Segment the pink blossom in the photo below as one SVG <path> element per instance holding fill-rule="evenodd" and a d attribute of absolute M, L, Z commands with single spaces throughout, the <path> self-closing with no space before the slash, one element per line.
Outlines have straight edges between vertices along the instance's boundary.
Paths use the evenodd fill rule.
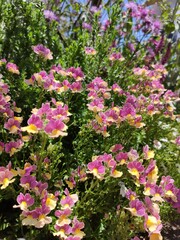
<path fill-rule="evenodd" d="M 30 133 L 38 133 L 38 131 L 42 130 L 43 124 L 43 123 L 39 116 L 38 116 L 34 114 L 32 114 L 28 121 L 28 126 L 26 127 L 22 127 L 21 129 L 22 131 L 26 131 Z"/>
<path fill-rule="evenodd" d="M 180 136 L 178 136 L 175 141 L 175 142 L 179 147 L 180 145 Z"/>
<path fill-rule="evenodd" d="M 112 86 L 112 90 L 116 93 L 118 93 L 120 95 L 124 94 L 123 93 L 123 91 L 121 87 L 116 83 L 115 82 Z"/>
<path fill-rule="evenodd" d="M 15 175 L 12 170 L 11 170 L 7 168 L 1 167 L 0 170 L 0 181 L 1 189 L 4 189 L 9 186 L 9 184 L 15 181 L 15 178 L 13 178 Z"/>
<path fill-rule="evenodd" d="M 115 153 L 121 151 L 124 147 L 120 144 L 117 144 L 113 145 L 110 149 L 111 152 Z M 117 156 L 117 155 L 116 154 L 116 156 Z"/>
<path fill-rule="evenodd" d="M 152 159 L 154 156 L 154 151 L 150 150 L 149 151 L 149 146 L 147 145 L 143 147 L 144 158 L 148 160 L 148 159 Z"/>
<path fill-rule="evenodd" d="M 70 226 L 67 224 L 66 224 L 62 226 L 58 226 L 56 223 L 55 227 L 54 227 L 56 231 L 53 235 L 56 236 L 61 236 L 59 237 L 67 239 L 68 235 L 71 234 L 72 229 L 71 226 Z"/>
<path fill-rule="evenodd" d="M 75 82 L 71 84 L 70 88 L 73 93 L 77 93 L 82 92 L 82 86 L 81 82 Z"/>
<path fill-rule="evenodd" d="M 85 47 L 85 54 L 90 55 L 96 55 L 97 52 L 94 48 L 90 47 Z"/>
<path fill-rule="evenodd" d="M 51 21 L 55 20 L 53 21 L 59 21 L 59 19 L 57 15 L 52 11 L 48 10 L 44 10 L 44 15 L 47 20 Z"/>
<path fill-rule="evenodd" d="M 81 240 L 85 235 L 86 234 L 82 231 L 81 230 L 83 227 L 84 229 L 84 223 L 77 220 L 77 216 L 76 218 L 75 216 L 72 222 L 73 224 L 72 228 L 72 232 L 71 233 L 75 236 L 80 238 Z"/>
<path fill-rule="evenodd" d="M 116 52 L 118 53 L 113 53 L 109 56 L 109 60 L 113 61 L 120 60 L 118 61 L 123 61 L 124 59 L 120 52 Z"/>
<path fill-rule="evenodd" d="M 99 178 L 103 177 L 101 176 L 105 174 L 105 168 L 101 162 L 97 160 L 93 161 L 89 163 L 88 164 L 88 168 L 92 174 L 98 178 Z"/>
<path fill-rule="evenodd" d="M 83 28 L 88 30 L 90 33 L 92 31 L 92 27 L 91 24 L 84 22 L 83 21 L 82 26 Z"/>
<path fill-rule="evenodd" d="M 127 168 L 128 168 L 128 172 L 132 175 L 136 177 L 138 179 L 140 175 L 140 173 L 144 171 L 144 168 L 141 162 L 137 161 L 133 161 L 133 162 L 128 163 Z"/>
<path fill-rule="evenodd" d="M 84 74 L 79 66 L 78 68 L 71 67 L 70 68 L 66 70 L 67 75 L 73 77 L 76 81 L 80 81 L 84 78 Z"/>
<path fill-rule="evenodd" d="M 60 120 L 52 120 L 54 119 L 50 120 L 47 124 L 44 129 L 45 131 L 49 136 L 49 137 L 54 138 L 61 136 L 67 136 L 67 133 L 65 131 L 67 130 L 67 126 Z"/>
<path fill-rule="evenodd" d="M 127 198 L 131 201 L 136 199 L 136 197 L 137 197 L 135 192 L 134 192 L 130 189 L 127 190 L 125 196 L 126 194 L 126 198 Z"/>
<path fill-rule="evenodd" d="M 19 129 L 20 131 L 20 125 L 19 121 L 18 121 L 13 118 L 9 118 L 7 122 L 4 124 L 4 128 L 8 129 L 10 133 L 14 134 L 18 132 Z"/>
<path fill-rule="evenodd" d="M 139 157 L 139 155 L 136 150 L 131 148 L 131 149 L 128 153 L 128 158 L 131 160 L 129 161 L 134 161 L 138 159 Z"/>
<path fill-rule="evenodd" d="M 27 175 L 29 176 L 24 175 L 26 176 L 22 176 L 20 180 L 20 185 L 25 189 L 31 190 L 35 188 L 37 185 L 36 177 L 35 176 Z"/>
<path fill-rule="evenodd" d="M 43 226 L 52 222 L 52 218 L 47 216 L 48 213 L 49 215 L 50 209 L 45 206 L 40 206 L 42 207 L 37 207 L 37 208 L 31 211 L 23 212 L 21 216 L 25 218 L 22 220 L 22 224 L 25 225 L 35 226 L 37 228 L 41 228 L 45 227 Z"/>
<path fill-rule="evenodd" d="M 19 75 L 20 73 L 18 68 L 16 64 L 9 62 L 8 62 L 6 66 L 7 70 L 12 73 L 17 74 Z"/>
<path fill-rule="evenodd" d="M 145 216 L 145 209 L 144 204 L 139 200 L 138 199 L 130 201 L 129 206 L 130 204 L 130 208 L 126 208 L 133 214 L 131 215 L 137 216 L 141 216 L 139 217 Z"/>
<path fill-rule="evenodd" d="M 32 46 L 33 51 L 38 55 L 42 57 L 46 60 L 50 59 L 49 60 L 53 59 L 53 57 L 51 51 L 47 48 L 41 44 L 39 44 L 35 46 Z"/>
<path fill-rule="evenodd" d="M 123 152 L 119 152 L 115 157 L 116 161 L 120 163 L 120 165 L 121 165 L 125 164 L 128 158 L 128 154 Z"/>
<path fill-rule="evenodd" d="M 71 215 L 72 211 L 70 208 L 66 208 L 63 210 L 56 210 L 55 212 L 55 216 L 59 218 L 58 219 L 56 222 L 56 225 L 61 226 L 63 226 L 67 224 L 69 225 L 71 223 L 71 219 L 67 218 Z"/>
<path fill-rule="evenodd" d="M 28 193 L 25 194 L 25 195 L 22 193 L 20 193 L 17 198 L 17 201 L 19 205 L 15 205 L 12 207 L 16 208 L 19 207 L 20 209 L 24 211 L 28 209 L 28 207 L 32 206 L 34 203 L 34 198 Z"/>
<path fill-rule="evenodd" d="M 91 102 L 88 104 L 87 105 L 89 110 L 95 112 L 95 113 L 103 110 L 104 108 L 104 102 L 103 98 L 97 98 L 95 99 Z"/>
<path fill-rule="evenodd" d="M 5 144 L 5 152 L 10 154 L 10 156 L 14 155 L 14 153 L 15 153 L 21 149 L 24 144 L 21 140 L 17 140 L 16 142 L 12 142 L 14 141 Z"/>
<path fill-rule="evenodd" d="M 135 116 L 136 112 L 136 111 L 132 104 L 128 103 L 125 103 L 125 104 L 121 110 L 120 111 L 120 116 L 123 118 L 127 118 Z"/>
<path fill-rule="evenodd" d="M 9 86 L 2 81 L 0 81 L 0 93 L 3 94 L 7 94 L 9 91 Z"/>

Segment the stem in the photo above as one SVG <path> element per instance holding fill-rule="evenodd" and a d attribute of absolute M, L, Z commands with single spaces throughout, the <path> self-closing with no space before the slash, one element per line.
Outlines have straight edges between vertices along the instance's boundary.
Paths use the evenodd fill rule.
<path fill-rule="evenodd" d="M 37 163 L 38 173 L 38 177 L 42 176 L 41 175 L 42 169 L 42 163 L 44 156 L 44 152 L 48 137 L 47 139 L 47 137 L 45 133 L 43 133 L 42 142 L 42 146 L 41 151 L 40 158 Z"/>

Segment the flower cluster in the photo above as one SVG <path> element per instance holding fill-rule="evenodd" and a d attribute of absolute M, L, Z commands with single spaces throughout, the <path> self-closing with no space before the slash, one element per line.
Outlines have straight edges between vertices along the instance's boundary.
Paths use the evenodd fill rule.
<path fill-rule="evenodd" d="M 52 66 L 49 75 L 46 71 L 42 71 L 38 73 L 33 74 L 33 76 L 25 82 L 29 85 L 36 85 L 43 88 L 44 89 L 49 92 L 54 91 L 60 94 L 69 90 L 73 93 L 77 93 L 82 91 L 82 86 L 81 82 L 84 78 L 84 74 L 79 66 L 78 68 L 71 67 L 65 70 L 60 66 L 56 66 Z M 62 78 L 62 81 L 56 80 L 54 75 L 59 76 L 59 74 Z M 72 80 L 64 79 L 68 77 L 72 79 L 76 81 L 70 81 Z"/>
<path fill-rule="evenodd" d="M 36 134 L 40 131 L 44 131 L 50 138 L 56 138 L 60 136 L 66 136 L 67 134 L 66 129 L 67 131 L 67 126 L 65 123 L 69 122 L 69 117 L 67 117 L 71 114 L 68 112 L 68 106 L 63 104 L 62 102 L 57 102 L 52 99 L 52 103 L 56 106 L 51 108 L 50 103 L 48 103 L 42 104 L 41 108 L 32 110 L 32 114 L 29 119 L 28 122 L 28 126 L 24 127 L 20 127 L 23 132 L 26 131 L 31 134 Z"/>
<path fill-rule="evenodd" d="M 67 188 L 66 190 L 64 191 L 65 195 L 63 195 L 60 202 L 61 210 L 57 210 L 55 211 L 55 215 L 58 219 L 56 222 L 55 227 L 56 233 L 55 231 L 54 236 L 60 236 L 60 238 L 71 240 L 77 239 L 78 240 L 82 239 L 85 235 L 86 234 L 82 231 L 80 230 L 84 228 L 84 223 L 79 221 L 76 216 L 71 220 L 70 217 L 71 213 L 72 215 L 72 210 L 75 204 L 78 200 L 78 198 L 77 194 L 70 194 Z"/>
<path fill-rule="evenodd" d="M 139 189 L 142 185 L 144 189 L 143 196 L 144 197 L 143 201 L 138 198 L 137 194 L 130 189 L 126 189 L 125 192 L 126 198 L 129 199 L 129 207 L 125 207 L 133 216 L 142 218 L 144 222 L 144 228 L 149 234 L 151 240 L 157 235 L 161 240 L 161 235 L 162 223 L 160 217 L 160 211 L 159 206 L 162 202 L 167 201 L 171 203 L 173 207 L 179 209 L 179 190 L 174 184 L 174 180 L 169 176 L 162 176 L 162 177 L 159 183 L 157 182 L 159 177 L 158 172 L 158 168 L 154 159 L 154 151 L 150 150 L 148 145 L 143 147 L 143 151 L 141 155 L 138 154 L 136 150 L 132 149 L 128 152 L 122 152 L 123 147 L 121 144 L 117 144 L 112 146 L 110 150 L 113 154 L 105 154 L 93 157 L 92 162 L 87 164 L 88 172 L 92 173 L 95 177 L 101 180 L 105 179 L 106 173 L 109 172 L 111 177 L 120 177 L 126 174 L 126 169 L 121 166 L 126 166 L 127 171 L 129 172 L 134 182 Z M 119 166 L 121 171 L 116 170 Z"/>

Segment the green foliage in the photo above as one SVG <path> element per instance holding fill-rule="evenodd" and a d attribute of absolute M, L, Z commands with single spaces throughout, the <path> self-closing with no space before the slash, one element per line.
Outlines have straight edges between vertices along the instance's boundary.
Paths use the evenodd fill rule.
<path fill-rule="evenodd" d="M 64 192 L 67 187 L 72 195 L 78 194 L 79 200 L 72 209 L 71 222 L 74 216 L 85 223 L 84 231 L 86 235 L 84 239 L 111 240 L 121 239 L 125 240 L 152 232 L 144 229 L 144 216 L 132 216 L 128 208 L 130 200 L 121 192 L 123 186 L 136 192 L 138 198 L 145 205 L 144 183 L 139 183 L 140 179 L 131 173 L 127 165 L 137 159 L 131 156 L 132 151 L 137 151 L 139 162 L 146 170 L 155 157 L 159 173 L 151 173 L 156 179 L 153 184 L 162 185 L 161 177 L 165 175 L 173 176 L 176 187 L 180 186 L 179 171 L 179 158 L 180 150 L 176 139 L 179 135 L 179 116 L 178 97 L 172 92 L 168 92 L 168 88 L 175 90 L 179 86 L 177 81 L 168 83 L 168 79 L 178 72 L 178 65 L 176 59 L 180 47 L 178 42 L 171 46 L 172 57 L 163 65 L 162 60 L 167 52 L 168 41 L 167 37 L 174 29 L 173 19 L 168 18 L 170 9 L 164 11 L 162 15 L 165 33 L 163 47 L 157 52 L 157 47 L 162 37 L 160 30 L 154 31 L 153 18 L 151 23 L 131 15 L 132 10 L 124 10 L 121 0 L 102 4 L 104 10 L 99 10 L 93 13 L 90 8 L 92 3 L 83 4 L 66 1 L 50 1 L 46 4 L 41 1 L 34 1 L 14 0 L 6 1 L 0 0 L 0 48 L 1 58 L 14 63 L 19 67 L 20 75 L 8 70 L 7 64 L 0 60 L 1 78 L 0 93 L 7 102 L 0 110 L 0 138 L 5 147 L 0 148 L 1 165 L 9 171 L 13 169 L 17 171 L 13 178 L 14 182 L 10 183 L 3 189 L 5 182 L 0 180 L 1 187 L 0 194 L 0 238 L 7 239 L 15 239 L 22 236 L 29 240 L 42 239 L 63 239 L 63 236 L 57 237 L 53 235 L 56 222 L 55 209 L 64 210 L 61 205 L 61 200 L 65 198 Z M 21 194 L 31 193 L 36 203 L 29 208 L 32 210 L 48 202 L 56 201 L 56 206 L 50 210 L 52 223 L 46 224 L 42 230 L 21 222 L 25 219 L 20 208 L 13 208 L 17 203 L 17 197 Z M 34 132 L 22 128 L 31 125 L 29 121 L 31 114 L 37 115 L 43 122 L 43 127 L 53 119 L 60 120 L 67 127 L 56 137 L 57 128 L 50 133 L 43 128 Z M 113 168 L 110 162 L 103 160 L 107 170 L 103 176 L 96 175 L 96 171 L 91 171 L 88 164 L 103 154 L 111 155 L 116 164 L 115 169 L 118 173 L 123 173 L 122 177 L 113 176 Z M 36 168 L 29 173 L 39 182 L 49 185 L 43 193 L 39 193 L 37 189 L 29 189 L 21 183 L 30 166 Z M 31 47 L 42 44 L 52 51 L 53 59 L 47 59 L 41 54 L 36 53 Z M 116 158 L 116 154 L 110 148 L 117 144 L 122 144 L 122 152 L 129 156 L 122 165 Z M 18 131 L 14 133 L 5 125 L 10 118 L 23 117 Z M 102 98 L 104 106 L 102 110 L 91 110 L 90 105 L 94 99 Z M 47 9 L 53 9 L 60 21 L 45 19 L 44 13 Z M 172 211 L 167 205 L 155 200 L 161 208 L 162 220 Z M 71 67 L 76 68 L 80 67 L 84 75 L 80 80 L 73 76 L 73 70 L 69 73 Z M 12 141 L 22 140 L 22 146 L 12 149 L 9 153 L 6 146 Z M 94 78 L 102 78 L 102 93 L 97 84 L 89 86 Z M 153 151 L 154 157 L 146 157 L 143 147 L 147 145 Z M 46 110 L 43 114 L 36 112 L 48 103 L 50 110 Z M 163 198 L 171 203 L 175 200 L 175 195 L 169 197 L 164 194 Z M 72 85 L 82 82 L 82 88 L 73 90 Z M 91 88 L 98 89 L 95 96 L 88 95 Z M 59 112 L 52 117 L 58 106 L 62 107 L 64 112 Z M 64 80 L 69 81 L 71 87 L 63 88 Z M 88 46 L 96 52 L 89 54 L 85 51 Z M 7 108 L 13 111 L 12 117 L 3 110 Z M 83 26 L 85 22 L 91 25 L 91 31 Z M 111 59 L 114 53 L 121 55 L 118 59 Z M 5 84 L 9 85 L 9 92 L 4 94 Z M 121 90 L 112 90 L 115 83 L 119 86 Z M 45 195 L 53 195 L 52 199 L 46 201 Z M 108 115 L 107 111 L 113 111 L 114 115 Z M 105 16 L 106 24 L 103 23 L 103 13 Z M 170 72 L 167 76 L 165 66 Z M 142 73 L 136 73 L 138 67 Z M 6 166 L 11 160 L 12 166 Z M 55 83 L 59 87 L 53 88 Z M 52 114 L 47 117 L 48 111 Z M 131 111 L 131 106 L 135 112 Z M 28 140 L 23 139 L 28 136 Z"/>

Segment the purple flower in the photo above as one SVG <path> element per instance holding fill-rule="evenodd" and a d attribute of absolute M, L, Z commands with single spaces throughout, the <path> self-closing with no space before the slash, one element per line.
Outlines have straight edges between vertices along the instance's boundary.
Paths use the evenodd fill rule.
<path fill-rule="evenodd" d="M 19 207 L 20 209 L 24 211 L 27 210 L 28 207 L 33 205 L 34 203 L 34 198 L 32 197 L 31 196 L 29 193 L 26 193 L 25 195 L 22 193 L 20 193 L 17 198 L 17 201 L 19 205 L 15 205 L 12 207 L 16 208 Z"/>
<path fill-rule="evenodd" d="M 83 28 L 88 30 L 90 33 L 92 30 L 92 26 L 89 24 L 85 22 L 83 22 L 82 25 Z"/>
<path fill-rule="evenodd" d="M 144 204 L 139 200 L 138 199 L 130 201 L 130 208 L 126 208 L 133 214 L 131 215 L 137 216 L 141 216 L 139 217 L 145 216 L 145 209 Z"/>
<path fill-rule="evenodd" d="M 38 133 L 38 131 L 42 129 L 43 125 L 43 123 L 39 116 L 38 116 L 34 114 L 29 118 L 28 122 L 28 126 L 26 127 L 22 127 L 21 130 L 23 131 L 27 131 L 29 133 Z"/>
<path fill-rule="evenodd" d="M 44 14 L 45 18 L 49 20 L 50 21 L 54 21 L 52 20 L 56 21 L 59 21 L 59 19 L 57 15 L 52 11 L 48 10 L 44 10 Z"/>
<path fill-rule="evenodd" d="M 49 60 L 53 59 L 53 57 L 51 51 L 47 48 L 41 44 L 39 44 L 35 46 L 32 46 L 33 51 L 38 55 L 42 57 L 46 60 L 49 59 Z"/>
<path fill-rule="evenodd" d="M 16 64 L 9 62 L 8 62 L 6 66 L 7 70 L 12 73 L 17 74 L 19 75 L 20 73 L 18 68 Z"/>
<path fill-rule="evenodd" d="M 103 162 L 98 161 L 100 160 L 97 160 L 93 161 L 89 163 L 88 164 L 88 168 L 92 174 L 98 178 L 101 178 L 101 175 L 105 174 L 105 168 L 102 163 Z"/>
<path fill-rule="evenodd" d="M 127 166 L 128 170 L 129 173 L 139 179 L 140 173 L 142 173 L 144 170 L 144 168 L 141 162 L 137 161 L 132 161 L 134 162 L 130 162 Z"/>
<path fill-rule="evenodd" d="M 125 164 L 128 158 L 128 154 L 123 152 L 119 152 L 115 157 L 116 161 L 120 163 L 120 165 L 121 165 Z"/>
<path fill-rule="evenodd" d="M 52 120 L 54 119 L 50 120 L 48 124 L 46 126 L 44 130 L 45 130 L 45 132 L 50 136 L 48 137 L 55 138 L 61 136 L 65 136 L 68 134 L 65 131 L 67 130 L 67 126 L 60 120 Z"/>

